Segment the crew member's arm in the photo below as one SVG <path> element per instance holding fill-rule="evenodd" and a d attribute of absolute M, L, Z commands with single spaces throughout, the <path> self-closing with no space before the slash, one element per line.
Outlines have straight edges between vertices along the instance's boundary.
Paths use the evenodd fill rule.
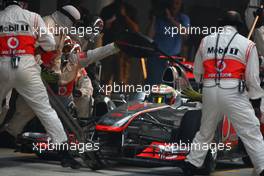
<path fill-rule="evenodd" d="M 255 44 L 251 43 L 251 48 L 247 57 L 246 56 L 247 62 L 247 63 L 245 75 L 246 83 L 248 90 L 248 94 L 250 99 L 255 100 L 260 98 L 264 96 L 264 92 L 262 88 L 260 87 L 259 68 L 259 62 L 257 50 Z"/>
<path fill-rule="evenodd" d="M 250 28 L 251 28 L 254 21 L 254 11 L 256 11 L 256 9 L 248 7 L 251 6 L 258 6 L 260 5 L 258 1 L 260 0 L 250 0 L 248 4 L 248 6 L 245 11 L 245 21 L 248 29 L 250 30 Z"/>
<path fill-rule="evenodd" d="M 198 50 L 196 54 L 195 60 L 194 63 L 194 68 L 193 72 L 195 77 L 196 82 L 200 84 L 201 82 L 202 84 L 202 78 L 204 73 L 203 64 L 203 54 L 202 50 L 203 46 L 203 39 Z M 196 91 L 191 88 L 185 88 L 181 93 L 191 100 L 193 101 L 197 101 L 202 102 L 202 94 Z"/>
<path fill-rule="evenodd" d="M 202 81 L 202 77 L 204 73 L 203 62 L 203 40 L 202 40 L 199 47 L 198 51 L 197 51 L 194 63 L 194 69 L 193 74 L 194 72 L 195 79 L 197 83 L 201 83 Z"/>
<path fill-rule="evenodd" d="M 169 21 L 174 27 L 180 28 L 181 23 L 175 19 L 175 18 L 171 13 L 169 9 L 167 9 L 165 10 L 166 16 L 166 17 Z"/>
<path fill-rule="evenodd" d="M 264 28 L 263 26 L 261 27 L 256 29 L 255 32 L 254 39 L 256 43 L 257 50 L 259 55 L 264 56 L 264 44 L 263 46 L 264 40 Z"/>
<path fill-rule="evenodd" d="M 35 21 L 34 25 L 35 24 L 34 28 L 37 29 L 34 31 L 38 32 L 36 34 L 38 43 L 43 50 L 46 51 L 54 51 L 55 49 L 56 44 L 55 40 L 53 36 L 48 30 L 43 20 L 40 15 L 36 14 Z"/>
<path fill-rule="evenodd" d="M 81 96 L 87 96 L 92 97 L 93 93 L 93 89 L 92 84 L 90 79 L 87 75 L 86 73 L 86 75 L 82 74 L 78 79 L 76 83 L 76 88 L 80 93 Z"/>
<path fill-rule="evenodd" d="M 79 62 L 80 67 L 86 67 L 93 63 L 94 63 L 108 57 L 109 56 L 113 55 L 119 52 L 121 50 L 114 44 L 116 43 L 112 43 L 105 46 L 97 48 L 93 50 L 89 50 L 86 52 L 82 52 L 77 54 L 72 55 L 70 59 L 77 60 L 73 62 Z M 77 56 L 77 59 L 76 57 Z"/>
<path fill-rule="evenodd" d="M 175 17 L 171 14 L 170 10 L 166 9 L 166 14 L 167 18 L 173 26 L 178 28 L 178 30 L 182 30 L 181 33 L 182 36 L 186 38 L 187 36 L 188 38 L 188 33 L 185 33 L 190 26 L 190 18 L 188 16 L 184 15 L 179 15 L 181 19 L 180 21 L 177 21 Z"/>
<path fill-rule="evenodd" d="M 52 33 L 49 32 L 43 20 L 40 15 L 36 14 L 35 16 L 34 23 L 34 31 L 39 47 L 36 52 L 41 55 L 41 59 L 46 68 L 47 67 L 51 67 L 49 66 L 51 65 L 53 60 L 60 54 L 59 52 L 55 50 L 56 48 L 56 43 Z"/>

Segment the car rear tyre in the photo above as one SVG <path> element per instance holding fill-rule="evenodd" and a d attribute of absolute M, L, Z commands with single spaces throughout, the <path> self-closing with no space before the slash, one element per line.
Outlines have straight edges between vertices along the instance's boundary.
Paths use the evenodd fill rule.
<path fill-rule="evenodd" d="M 97 153 L 95 152 L 88 152 L 90 153 L 85 153 L 84 157 L 84 161 L 87 167 L 88 167 L 92 170 L 94 171 L 103 169 L 105 167 L 103 163 L 102 163 L 98 157 Z"/>
<path fill-rule="evenodd" d="M 179 134 L 178 139 L 183 143 L 184 143 L 188 144 L 192 142 L 196 134 L 199 130 L 201 122 L 201 111 L 199 110 L 200 111 L 194 110 L 196 111 L 187 111 L 184 115 L 182 119 Z"/>
<path fill-rule="evenodd" d="M 249 156 L 245 157 L 243 157 L 242 160 L 245 166 L 249 167 L 253 167 L 252 161 L 251 160 Z"/>

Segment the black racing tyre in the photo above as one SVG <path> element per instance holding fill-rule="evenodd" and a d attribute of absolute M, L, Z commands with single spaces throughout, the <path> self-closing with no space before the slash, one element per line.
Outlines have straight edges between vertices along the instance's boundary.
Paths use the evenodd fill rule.
<path fill-rule="evenodd" d="M 37 152 L 35 153 L 36 155 L 39 159 L 48 160 L 49 159 L 49 155 L 46 153 L 41 153 Z"/>
<path fill-rule="evenodd" d="M 97 155 L 97 152 L 88 152 L 90 153 L 85 153 L 85 157 L 84 155 L 85 160 L 84 160 L 87 167 L 88 167 L 92 170 L 96 171 L 97 170 L 103 169 L 105 166 L 101 161 Z"/>
<path fill-rule="evenodd" d="M 81 153 L 81 158 L 82 158 L 84 162 L 87 167 L 94 171 L 103 169 L 104 167 L 105 169 L 105 164 L 101 161 L 100 156 L 100 150 L 98 151 L 94 151 L 86 152 L 82 154 Z M 86 135 L 86 139 L 90 139 L 92 136 L 91 131 L 89 131 L 89 130 L 95 130 L 95 125 L 93 121 L 90 122 L 92 123 L 87 124 L 86 128 L 87 127 L 88 127 L 88 132 L 87 130 L 86 132 L 87 128 L 85 131 Z"/>
<path fill-rule="evenodd" d="M 94 171 L 99 170 L 103 168 L 103 166 L 98 163 L 95 163 L 94 161 L 92 162 L 91 162 L 88 164 L 87 165 L 90 169 Z"/>
<path fill-rule="evenodd" d="M 201 111 L 199 110 L 194 110 L 192 111 L 187 111 L 184 115 L 181 122 L 179 134 L 178 139 L 182 141 L 182 142 L 187 144 L 192 142 L 196 134 L 199 130 L 201 122 Z"/>
<path fill-rule="evenodd" d="M 60 158 L 57 153 L 53 153 L 45 152 L 43 153 L 35 152 L 36 155 L 39 159 L 53 161 L 59 161 L 60 159 Z"/>
<path fill-rule="evenodd" d="M 242 160 L 245 166 L 249 167 L 253 167 L 252 161 L 251 160 L 249 156 L 245 156 L 247 157 L 243 157 Z"/>

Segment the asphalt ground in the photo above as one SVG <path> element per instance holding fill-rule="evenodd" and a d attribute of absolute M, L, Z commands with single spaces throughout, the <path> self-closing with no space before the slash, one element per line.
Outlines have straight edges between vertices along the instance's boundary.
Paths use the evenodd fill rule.
<path fill-rule="evenodd" d="M 0 176 L 151 176 L 183 176 L 181 169 L 177 168 L 169 167 L 147 168 L 131 166 L 121 164 L 110 167 L 106 169 L 94 172 L 87 168 L 82 168 L 78 170 L 73 170 L 69 168 L 61 168 L 59 161 L 52 161 L 42 160 L 38 158 L 33 154 L 28 154 L 14 153 L 13 150 L 7 149 L 0 149 Z M 212 176 L 251 176 L 255 175 L 252 168 L 246 168 L 239 159 L 238 161 L 222 161 L 217 164 L 216 172 L 213 173 Z"/>

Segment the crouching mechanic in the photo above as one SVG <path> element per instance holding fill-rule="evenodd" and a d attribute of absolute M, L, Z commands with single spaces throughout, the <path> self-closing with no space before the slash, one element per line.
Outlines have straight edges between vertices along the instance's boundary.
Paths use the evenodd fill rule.
<path fill-rule="evenodd" d="M 1 26 L 6 30 L 0 31 L 0 75 L 1 73 L 0 82 L 0 102 L 2 102 L 8 92 L 14 87 L 37 115 L 51 137 L 54 143 L 62 143 L 68 140 L 61 122 L 58 117 L 54 109 L 51 108 L 45 86 L 44 86 L 40 76 L 40 68 L 36 63 L 34 56 L 35 50 L 35 45 L 37 42 L 44 51 L 51 51 L 55 49 L 55 42 L 53 36 L 48 34 L 38 35 L 35 31 L 35 29 L 45 29 L 46 27 L 44 22 L 38 14 L 22 9 L 19 1 L 7 1 L 7 6 L 4 10 L 0 12 L 0 16 Z"/>
<path fill-rule="evenodd" d="M 241 139 L 253 163 L 258 174 L 264 176 L 264 143 L 262 135 L 260 131 L 260 125 L 259 121 L 255 115 L 254 110 L 248 99 L 249 96 L 252 101 L 258 102 L 260 98 L 264 95 L 263 91 L 260 86 L 259 73 L 259 63 L 258 56 L 255 44 L 238 33 L 237 28 L 241 25 L 242 21 L 239 13 L 232 11 L 227 11 L 219 24 L 224 27 L 224 32 L 211 34 L 203 39 L 201 43 L 195 59 L 194 73 L 197 82 L 203 82 L 203 104 L 201 125 L 200 130 L 196 135 L 193 141 L 196 145 L 210 144 L 214 137 L 215 131 L 219 122 L 224 114 L 229 117 L 238 135 Z M 202 150 L 191 150 L 186 160 L 184 169 L 185 175 L 193 175 L 198 168 L 202 167 L 208 151 Z M 244 83 L 248 89 L 245 88 Z"/>
<path fill-rule="evenodd" d="M 77 73 L 73 72 L 73 77 L 75 74 L 75 76 L 69 83 L 65 85 L 61 85 L 56 82 L 54 83 L 50 83 L 50 85 L 53 89 L 54 92 L 63 103 L 64 105 L 68 110 L 75 118 L 80 117 L 84 118 L 85 117 L 89 117 L 90 113 L 90 106 L 89 106 L 92 100 L 92 96 L 93 90 L 92 86 L 91 81 L 87 75 L 86 71 L 84 68 L 80 68 Z M 74 42 L 69 38 L 71 37 L 67 37 L 63 48 L 62 63 L 62 72 L 65 73 L 64 69 L 71 70 L 72 65 L 69 60 L 70 53 L 76 53 L 81 52 L 81 48 L 80 45 Z M 75 66 L 77 64 L 74 64 L 74 68 Z"/>

